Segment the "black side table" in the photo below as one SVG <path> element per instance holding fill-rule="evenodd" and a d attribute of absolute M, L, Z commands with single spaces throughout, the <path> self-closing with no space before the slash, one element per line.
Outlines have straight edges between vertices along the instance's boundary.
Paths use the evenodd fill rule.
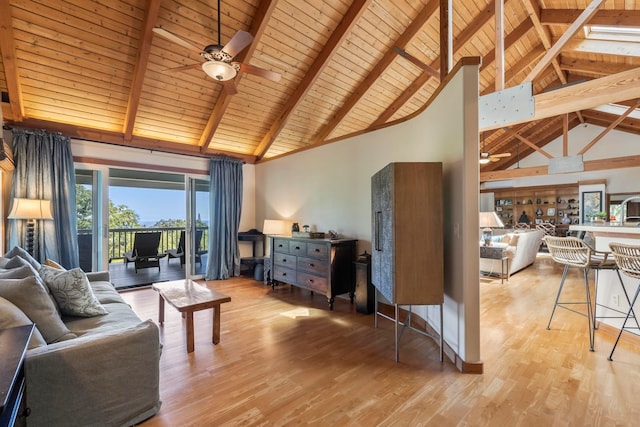
<path fill-rule="evenodd" d="M 0 359 L 2 363 L 0 367 L 0 408 L 0 426 L 17 426 L 26 425 L 25 417 L 29 414 L 25 406 L 25 374 L 24 363 L 27 347 L 33 331 L 34 324 L 10 328 L 0 330 Z"/>

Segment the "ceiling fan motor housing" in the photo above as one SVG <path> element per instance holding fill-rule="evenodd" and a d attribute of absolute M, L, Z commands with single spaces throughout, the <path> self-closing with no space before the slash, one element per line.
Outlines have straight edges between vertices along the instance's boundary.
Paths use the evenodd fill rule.
<path fill-rule="evenodd" d="M 207 45 L 201 53 L 201 55 L 205 60 L 210 61 L 220 61 L 229 63 L 234 59 L 229 54 L 223 51 L 223 46 L 219 45 Z"/>

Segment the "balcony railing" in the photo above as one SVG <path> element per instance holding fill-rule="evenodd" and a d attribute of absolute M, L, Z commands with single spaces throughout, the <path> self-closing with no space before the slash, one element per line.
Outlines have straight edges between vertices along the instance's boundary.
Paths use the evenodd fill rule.
<path fill-rule="evenodd" d="M 127 228 L 109 229 L 108 238 L 109 262 L 123 260 L 126 252 L 132 252 L 135 234 L 139 232 L 161 232 L 161 236 L 158 253 L 163 253 L 168 249 L 174 249 L 178 247 L 180 237 L 180 233 L 185 228 L 177 227 L 145 228 Z M 201 249 L 206 249 L 208 240 L 208 227 L 198 227 L 203 233 L 201 241 L 197 251 L 201 252 Z M 91 240 L 91 230 L 78 230 L 79 242 L 85 239 Z"/>

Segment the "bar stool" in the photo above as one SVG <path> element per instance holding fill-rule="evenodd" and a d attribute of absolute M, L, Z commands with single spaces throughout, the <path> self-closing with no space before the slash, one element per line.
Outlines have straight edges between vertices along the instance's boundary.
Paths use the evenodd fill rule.
<path fill-rule="evenodd" d="M 617 243 L 610 243 L 609 246 L 613 254 L 616 263 L 620 271 L 627 276 L 631 278 L 640 280 L 640 246 L 636 246 Z M 634 305 L 640 292 L 640 281 L 639 281 L 633 298 L 629 302 L 628 297 L 629 309 L 608 359 L 611 362 L 612 358 L 623 331 L 631 329 L 636 329 L 640 330 L 640 326 L 634 311 Z M 636 326 L 626 326 L 630 318 L 634 319 Z"/>
<path fill-rule="evenodd" d="M 590 351 L 594 351 L 595 317 L 595 308 L 592 312 L 592 303 L 588 275 L 590 269 L 596 270 L 596 285 L 597 283 L 597 271 L 603 269 L 614 269 L 616 265 L 615 261 L 608 257 L 609 253 L 595 250 L 582 240 L 574 237 L 565 237 L 545 236 L 544 240 L 551 256 L 554 261 L 564 265 L 562 278 L 547 327 L 549 329 L 557 307 L 563 308 L 583 316 L 587 316 L 590 347 Z M 559 301 L 569 268 L 570 267 L 577 267 L 583 270 L 585 290 L 585 301 Z M 586 305 L 586 314 L 572 308 L 575 305 Z"/>

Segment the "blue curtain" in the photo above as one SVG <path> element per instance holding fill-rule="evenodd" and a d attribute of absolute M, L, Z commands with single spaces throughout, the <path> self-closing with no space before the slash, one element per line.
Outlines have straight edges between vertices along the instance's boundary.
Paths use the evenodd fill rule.
<path fill-rule="evenodd" d="M 53 220 L 36 220 L 34 248 L 34 257 L 40 261 L 51 259 L 68 268 L 79 267 L 77 236 L 75 181 L 74 167 L 69 138 L 60 134 L 37 130 L 13 129 L 13 148 L 15 165 L 11 198 L 51 199 Z M 23 246 L 27 220 L 9 220 L 8 247 Z"/>
<path fill-rule="evenodd" d="M 240 272 L 240 256 L 237 237 L 241 215 L 243 186 L 242 161 L 226 158 L 213 158 L 210 164 L 210 204 L 209 208 L 211 220 L 209 226 L 210 231 L 209 236 L 206 275 L 207 280 L 227 279 L 232 276 L 237 276 Z"/>

